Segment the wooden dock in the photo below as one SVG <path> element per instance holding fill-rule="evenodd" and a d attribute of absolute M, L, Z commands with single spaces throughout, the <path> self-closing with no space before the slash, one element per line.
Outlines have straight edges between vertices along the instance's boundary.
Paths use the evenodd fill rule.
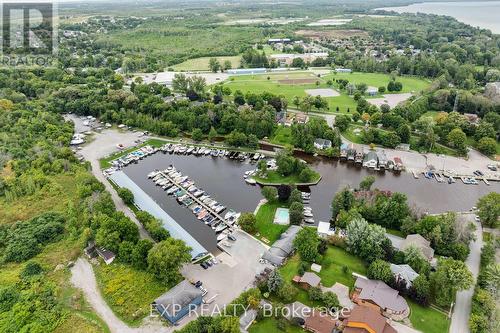
<path fill-rule="evenodd" d="M 160 171 L 160 174 L 171 182 L 176 186 L 185 191 L 188 196 L 199 205 L 206 209 L 210 214 L 214 216 L 223 223 L 227 225 L 230 230 L 233 231 L 232 226 L 228 224 L 226 220 L 218 213 L 217 213 L 211 208 L 200 200 L 200 199 L 196 197 L 191 193 L 184 187 L 177 182 L 171 177 L 162 171 Z"/>

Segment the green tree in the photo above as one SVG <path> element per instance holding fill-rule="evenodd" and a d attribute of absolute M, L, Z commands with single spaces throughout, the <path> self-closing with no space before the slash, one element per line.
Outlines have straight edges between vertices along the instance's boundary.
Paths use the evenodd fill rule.
<path fill-rule="evenodd" d="M 396 130 L 397 135 L 400 137 L 402 143 L 408 143 L 410 142 L 411 134 L 411 130 L 409 125 L 402 123 Z"/>
<path fill-rule="evenodd" d="M 385 252 L 382 246 L 384 241 L 387 239 L 385 235 L 385 229 L 375 224 L 369 224 L 365 219 L 355 219 L 348 224 L 346 229 L 347 233 L 346 244 L 349 252 L 359 256 L 366 261 L 371 262 L 377 259 L 381 259 L 385 256 Z"/>
<path fill-rule="evenodd" d="M 349 116 L 345 115 L 337 115 L 335 118 L 335 126 L 340 130 L 338 131 L 344 132 L 348 127 L 351 120 Z"/>
<path fill-rule="evenodd" d="M 327 308 L 331 310 L 336 309 L 340 307 L 340 304 L 337 295 L 331 291 L 327 291 L 323 293 L 321 299 L 324 304 Z"/>
<path fill-rule="evenodd" d="M 294 241 L 294 245 L 302 260 L 309 262 L 313 262 L 318 255 L 318 250 L 319 240 L 316 233 L 315 229 L 306 227 L 299 231 Z"/>
<path fill-rule="evenodd" d="M 211 127 L 209 132 L 208 135 L 208 140 L 211 142 L 215 141 L 214 140 L 218 135 L 218 134 L 214 127 Z"/>
<path fill-rule="evenodd" d="M 284 282 L 278 291 L 278 295 L 285 303 L 289 303 L 294 301 L 296 298 L 298 291 L 290 282 Z"/>
<path fill-rule="evenodd" d="M 371 187 L 375 181 L 375 177 L 373 176 L 367 176 L 360 182 L 359 187 L 362 190 L 368 191 L 372 188 Z"/>
<path fill-rule="evenodd" d="M 272 202 L 276 201 L 278 193 L 276 187 L 272 186 L 264 186 L 261 191 L 261 192 L 264 197 L 268 202 Z"/>
<path fill-rule="evenodd" d="M 313 170 L 308 167 L 305 167 L 299 174 L 299 180 L 304 183 L 307 183 L 312 181 L 316 175 L 316 174 Z"/>
<path fill-rule="evenodd" d="M 477 207 L 478 211 L 478 215 L 481 220 L 483 224 L 489 227 L 495 228 L 499 225 L 500 207 L 500 194 L 496 192 L 491 192 L 481 198 L 478 202 Z"/>
<path fill-rule="evenodd" d="M 192 132 L 192 138 L 193 140 L 198 142 L 202 140 L 203 138 L 203 133 L 201 129 L 197 128 L 195 128 Z"/>
<path fill-rule="evenodd" d="M 383 260 L 378 259 L 374 261 L 373 261 L 368 268 L 367 274 L 370 279 L 380 280 L 388 284 L 391 284 L 394 279 L 389 263 Z"/>
<path fill-rule="evenodd" d="M 221 65 L 217 58 L 210 58 L 209 61 L 209 68 L 212 72 L 216 73 L 217 72 L 221 69 Z"/>
<path fill-rule="evenodd" d="M 179 271 L 183 264 L 190 262 L 191 259 L 190 248 L 181 240 L 173 238 L 168 239 L 154 245 L 149 252 L 147 257 L 148 269 L 157 279 L 169 285 L 171 285 L 179 279 L 180 275 Z"/>
<path fill-rule="evenodd" d="M 430 278 L 432 293 L 437 305 L 445 307 L 450 305 L 455 300 L 456 292 L 458 291 L 465 290 L 471 287 L 473 283 L 473 278 L 472 274 L 468 269 L 464 262 L 452 259 L 453 258 L 446 258 L 439 261 L 436 272 L 431 274 Z"/>
<path fill-rule="evenodd" d="M 489 156 L 493 156 L 496 152 L 497 143 L 495 139 L 487 137 L 484 137 L 479 140 L 477 144 L 477 149 L 484 154 Z"/>
<path fill-rule="evenodd" d="M 344 189 L 338 192 L 335 196 L 332 201 L 332 218 L 335 219 L 341 210 L 343 210 L 347 211 L 352 208 L 355 202 L 354 194 L 352 192 L 349 188 L 344 188 Z"/>
<path fill-rule="evenodd" d="M 302 203 L 298 202 L 293 202 L 290 206 L 289 211 L 289 215 L 290 223 L 294 225 L 299 225 L 302 223 L 303 217 L 304 219 L 303 212 L 304 208 Z"/>
<path fill-rule="evenodd" d="M 430 298 L 430 284 L 428 279 L 425 274 L 421 274 L 413 281 L 410 289 L 410 293 L 415 300 L 420 304 L 426 306 L 429 304 Z"/>
<path fill-rule="evenodd" d="M 254 214 L 252 213 L 246 212 L 248 213 L 243 213 L 238 220 L 239 225 L 243 230 L 247 232 L 252 233 L 256 231 L 256 219 Z"/>
<path fill-rule="evenodd" d="M 274 269 L 270 274 L 267 281 L 267 286 L 269 291 L 273 293 L 278 293 L 278 292 L 283 285 L 284 281 L 279 271 L 279 270 Z"/>
<path fill-rule="evenodd" d="M 467 153 L 466 146 L 466 142 L 467 138 L 465 133 L 459 128 L 454 128 L 456 129 L 451 130 L 447 136 L 447 140 L 450 145 L 456 149 L 459 153 L 463 155 Z"/>
<path fill-rule="evenodd" d="M 127 188 L 122 188 L 124 187 L 117 189 L 117 192 L 119 196 L 123 201 L 125 204 L 129 205 L 134 203 L 134 196 L 132 192 Z"/>

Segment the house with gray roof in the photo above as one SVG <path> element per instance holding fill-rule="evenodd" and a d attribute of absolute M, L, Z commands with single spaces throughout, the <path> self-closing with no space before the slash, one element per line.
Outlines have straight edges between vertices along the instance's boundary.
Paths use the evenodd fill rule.
<path fill-rule="evenodd" d="M 402 280 L 406 282 L 407 288 L 409 288 L 412 284 L 415 279 L 420 275 L 414 271 L 410 266 L 406 264 L 400 265 L 390 264 L 390 268 L 397 282 Z"/>
<path fill-rule="evenodd" d="M 320 285 L 321 279 L 318 275 L 312 272 L 306 272 L 301 276 L 295 276 L 292 280 L 304 289 L 308 289 L 312 287 L 317 287 Z"/>
<path fill-rule="evenodd" d="M 378 165 L 378 156 L 376 152 L 374 151 L 368 151 L 370 152 L 366 153 L 363 159 L 363 164 L 362 162 L 363 167 L 372 168 L 376 168 Z"/>
<path fill-rule="evenodd" d="M 262 259 L 269 261 L 272 265 L 278 266 L 282 264 L 286 259 L 288 257 L 293 253 L 294 249 L 293 242 L 297 234 L 303 227 L 292 225 L 280 237 L 272 246 L 269 250 L 266 251 L 262 257 Z"/>
<path fill-rule="evenodd" d="M 322 149 L 320 150 L 331 148 L 332 146 L 332 142 L 329 140 L 320 138 L 316 138 L 314 142 L 314 147 L 317 149 Z"/>
<path fill-rule="evenodd" d="M 396 316 L 401 319 L 402 319 L 408 316 L 410 312 L 409 307 L 405 299 L 401 296 L 400 296 L 398 291 L 390 287 L 382 281 L 378 280 L 371 280 L 366 278 L 358 277 L 355 283 L 355 291 L 353 295 L 353 301 L 359 305 L 367 306 L 373 308 L 378 308 L 384 315 L 391 316 Z"/>
<path fill-rule="evenodd" d="M 430 241 L 426 240 L 425 238 L 418 234 L 412 234 L 407 236 L 405 240 L 402 242 L 400 250 L 403 251 L 408 248 L 412 246 L 418 248 L 422 253 L 425 257 L 427 260 L 432 261 L 434 257 L 434 250 L 430 245 Z"/>
<path fill-rule="evenodd" d="M 190 310 L 193 310 L 202 303 L 202 291 L 186 280 L 183 281 L 156 299 L 152 304 L 155 309 L 159 312 L 161 316 L 168 320 L 170 323 L 174 324 L 188 314 Z"/>

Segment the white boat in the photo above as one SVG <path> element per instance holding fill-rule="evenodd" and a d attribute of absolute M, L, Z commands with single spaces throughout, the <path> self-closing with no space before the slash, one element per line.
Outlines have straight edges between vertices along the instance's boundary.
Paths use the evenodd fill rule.
<path fill-rule="evenodd" d="M 222 222 L 215 228 L 215 232 L 217 233 L 221 232 L 229 227 L 224 223 Z"/>
<path fill-rule="evenodd" d="M 236 212 L 230 209 L 224 216 L 225 221 L 226 220 L 232 216 L 236 214 Z"/>
<path fill-rule="evenodd" d="M 251 185 L 255 185 L 257 182 L 252 178 L 248 178 L 244 180 L 246 181 L 245 182 Z"/>
<path fill-rule="evenodd" d="M 308 211 L 306 211 L 302 214 L 306 217 L 311 217 L 312 219 L 313 215 L 312 212 Z"/>
<path fill-rule="evenodd" d="M 224 232 L 223 232 L 217 236 L 217 242 L 219 242 L 225 239 L 226 238 L 227 238 L 228 233 Z"/>

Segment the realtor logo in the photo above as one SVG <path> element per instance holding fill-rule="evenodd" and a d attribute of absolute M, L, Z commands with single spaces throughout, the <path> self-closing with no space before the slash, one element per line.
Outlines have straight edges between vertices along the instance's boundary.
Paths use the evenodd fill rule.
<path fill-rule="evenodd" d="M 38 1 L 34 0 L 29 2 L 0 0 L 1 40 L 2 38 L 0 53 L 5 56 L 9 56 L 13 55 L 24 56 L 55 55 L 57 48 L 57 23 L 56 6 L 54 2 L 50 1 Z"/>

